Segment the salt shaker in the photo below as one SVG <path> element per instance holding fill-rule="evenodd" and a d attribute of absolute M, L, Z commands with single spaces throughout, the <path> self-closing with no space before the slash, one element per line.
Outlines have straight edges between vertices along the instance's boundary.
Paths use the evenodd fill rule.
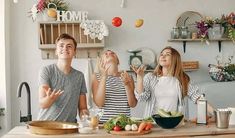
<path fill-rule="evenodd" d="M 197 103 L 197 124 L 207 124 L 207 101 L 205 97 L 205 94 L 202 94 L 198 100 Z"/>

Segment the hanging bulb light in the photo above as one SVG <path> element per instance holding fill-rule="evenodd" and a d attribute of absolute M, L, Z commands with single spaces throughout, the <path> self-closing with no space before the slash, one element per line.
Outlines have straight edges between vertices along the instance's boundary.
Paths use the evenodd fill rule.
<path fill-rule="evenodd" d="M 122 0 L 121 3 L 120 7 L 123 8 L 124 8 L 125 2 L 125 0 Z"/>
<path fill-rule="evenodd" d="M 14 3 L 18 3 L 18 0 L 13 0 Z"/>

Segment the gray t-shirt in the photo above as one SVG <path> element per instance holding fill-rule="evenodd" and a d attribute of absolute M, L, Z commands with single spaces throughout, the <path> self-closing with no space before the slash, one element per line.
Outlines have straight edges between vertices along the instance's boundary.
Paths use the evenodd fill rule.
<path fill-rule="evenodd" d="M 83 73 L 79 71 L 72 68 L 71 72 L 70 73 L 66 75 L 61 71 L 58 68 L 56 64 L 51 64 L 53 65 L 49 65 L 42 68 L 39 74 L 39 86 L 45 84 L 49 85 L 50 86 L 52 90 L 59 90 L 59 89 L 64 91 L 62 94 L 49 108 L 45 109 L 40 109 L 38 117 L 38 120 L 46 120 L 61 121 L 72 122 L 76 122 L 77 110 L 78 110 L 79 96 L 83 94 L 86 94 L 87 90 L 86 88 L 85 81 Z"/>

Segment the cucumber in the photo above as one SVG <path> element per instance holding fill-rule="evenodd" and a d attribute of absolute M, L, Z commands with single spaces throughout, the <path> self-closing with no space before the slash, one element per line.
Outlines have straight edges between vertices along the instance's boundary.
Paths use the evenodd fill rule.
<path fill-rule="evenodd" d="M 171 117 L 177 117 L 182 115 L 182 113 L 180 112 L 175 111 L 171 111 Z"/>
<path fill-rule="evenodd" d="M 178 113 L 177 111 L 172 111 L 170 112 L 172 117 L 176 116 Z"/>
<path fill-rule="evenodd" d="M 161 117 L 171 117 L 170 112 L 167 112 L 162 109 L 160 109 L 159 108 L 158 113 Z"/>
<path fill-rule="evenodd" d="M 177 112 L 174 116 L 176 117 L 184 115 L 180 112 Z"/>

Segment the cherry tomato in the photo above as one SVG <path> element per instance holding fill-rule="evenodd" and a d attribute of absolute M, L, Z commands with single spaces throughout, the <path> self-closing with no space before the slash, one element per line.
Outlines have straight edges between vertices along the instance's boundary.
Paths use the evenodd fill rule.
<path fill-rule="evenodd" d="M 112 129 L 115 131 L 121 131 L 121 127 L 117 125 L 118 126 L 116 126 Z"/>
<path fill-rule="evenodd" d="M 113 26 L 117 27 L 121 26 L 122 22 L 122 19 L 119 17 L 114 17 L 112 20 L 112 22 Z"/>

